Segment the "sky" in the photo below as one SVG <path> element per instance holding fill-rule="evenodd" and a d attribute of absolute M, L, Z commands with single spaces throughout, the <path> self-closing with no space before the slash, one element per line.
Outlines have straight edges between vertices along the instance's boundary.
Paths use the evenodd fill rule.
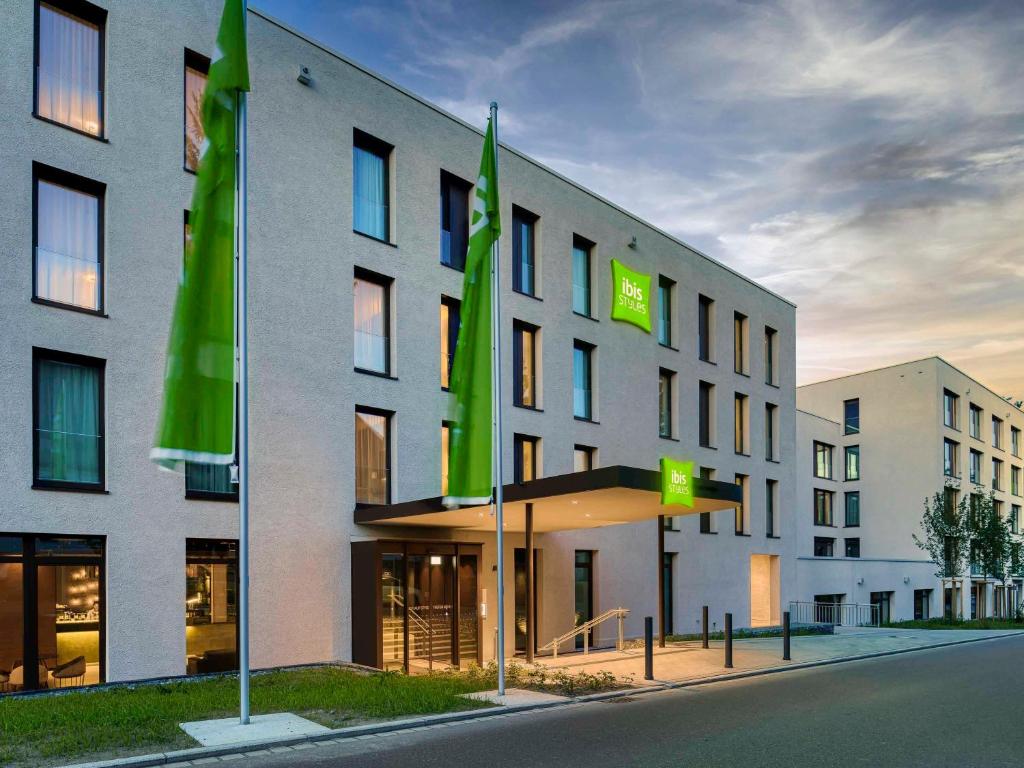
<path fill-rule="evenodd" d="M 811 0 L 604 0 L 575 2 L 419 0 L 377 3 L 324 0 L 254 0 L 251 4 L 472 123 L 482 125 L 491 99 L 500 102 L 502 140 L 798 304 L 797 379 L 800 384 L 938 354 L 1001 394 L 1024 399 L 1024 34 L 1024 2 Z"/>

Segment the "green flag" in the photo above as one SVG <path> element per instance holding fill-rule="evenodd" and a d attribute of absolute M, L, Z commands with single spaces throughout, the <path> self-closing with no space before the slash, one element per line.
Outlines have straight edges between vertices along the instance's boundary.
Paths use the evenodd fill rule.
<path fill-rule="evenodd" d="M 235 411 L 235 323 L 234 254 L 236 179 L 236 116 L 239 91 L 249 91 L 243 0 L 226 0 L 202 103 L 202 123 L 205 136 L 193 195 L 190 217 L 192 236 L 178 288 L 166 358 L 163 406 L 151 459 L 169 468 L 178 468 L 185 461 L 213 464 L 234 463 Z"/>
<path fill-rule="evenodd" d="M 446 506 L 489 503 L 492 492 L 492 383 L 491 378 L 492 246 L 500 234 L 497 170 L 492 134 L 493 127 L 489 120 L 474 198 L 474 204 L 465 269 L 461 310 L 461 321 L 452 371 L 450 389 L 455 398 L 452 416 L 448 484 L 448 495 L 443 499 Z"/>

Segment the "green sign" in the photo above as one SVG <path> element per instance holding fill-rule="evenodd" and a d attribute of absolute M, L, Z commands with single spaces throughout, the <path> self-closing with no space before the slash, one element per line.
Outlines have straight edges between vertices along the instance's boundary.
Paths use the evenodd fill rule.
<path fill-rule="evenodd" d="M 693 461 L 680 461 L 665 457 L 661 458 L 661 505 L 679 505 L 692 508 L 694 504 L 693 483 Z"/>
<path fill-rule="evenodd" d="M 612 319 L 632 323 L 650 334 L 651 330 L 650 276 L 631 270 L 616 259 L 611 259 L 613 292 Z"/>

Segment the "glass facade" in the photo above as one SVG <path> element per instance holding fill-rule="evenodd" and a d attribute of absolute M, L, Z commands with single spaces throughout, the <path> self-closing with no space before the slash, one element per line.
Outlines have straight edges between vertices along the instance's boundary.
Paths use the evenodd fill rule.
<path fill-rule="evenodd" d="M 237 644 L 238 640 L 238 547 L 236 541 L 226 540 L 188 539 L 186 543 L 185 587 L 185 631 L 186 649 L 185 670 L 187 674 L 230 671 L 238 668 Z"/>

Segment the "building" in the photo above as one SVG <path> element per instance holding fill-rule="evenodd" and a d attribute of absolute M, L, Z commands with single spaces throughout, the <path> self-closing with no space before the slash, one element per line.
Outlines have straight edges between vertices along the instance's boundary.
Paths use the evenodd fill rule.
<path fill-rule="evenodd" d="M 876 604 L 884 621 L 949 615 L 955 602 L 956 612 L 969 617 L 1001 615 L 1018 610 L 1022 581 L 1015 576 L 1005 584 L 984 576 L 975 564 L 966 575 L 962 595 L 956 595 L 935 576 L 936 567 L 912 539 L 923 532 L 920 525 L 925 499 L 944 492 L 956 503 L 964 494 L 994 494 L 997 510 L 1011 518 L 1013 532 L 1020 531 L 1022 454 L 1021 445 L 1024 411 L 940 358 L 933 357 L 798 387 L 798 438 L 797 567 L 800 601 Z"/>
<path fill-rule="evenodd" d="M 236 665 L 237 505 L 230 473 L 192 465 L 184 476 L 157 471 L 148 459 L 160 398 L 168 324 L 188 232 L 188 209 L 202 132 L 195 118 L 220 11 L 220 0 L 143 4 L 119 0 L 4 3 L 3 114 L 0 303 L 0 392 L 0 664 L 8 688 L 80 684 L 229 669 Z M 249 12 L 251 76 L 249 193 L 252 662 L 256 667 L 351 658 L 409 668 L 486 661 L 494 656 L 495 553 L 484 510 L 430 520 L 444 481 L 446 382 L 457 326 L 470 190 L 481 151 L 481 131 L 258 12 Z M 737 626 L 773 623 L 795 589 L 793 514 L 796 492 L 794 305 L 505 145 L 501 148 L 503 352 L 507 365 L 504 454 L 510 502 L 507 556 L 507 648 L 528 651 L 609 608 L 628 607 L 627 635 L 639 635 L 643 615 L 662 615 L 666 631 L 695 630 L 701 605 L 735 613 Z M 652 333 L 610 319 L 612 258 L 649 277 Z M 697 513 L 659 522 L 656 467 L 665 455 L 697 464 Z M 591 641 L 611 642 L 614 625 L 600 625 Z"/>

